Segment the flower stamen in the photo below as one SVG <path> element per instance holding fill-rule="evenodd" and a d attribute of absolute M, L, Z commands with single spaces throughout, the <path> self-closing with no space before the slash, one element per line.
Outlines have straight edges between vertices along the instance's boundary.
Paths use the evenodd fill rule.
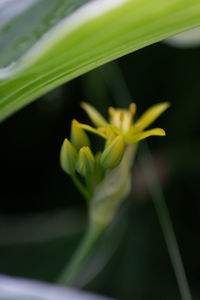
<path fill-rule="evenodd" d="M 131 103 L 129 106 L 129 110 L 132 116 L 134 116 L 136 112 L 136 104 L 135 103 Z"/>

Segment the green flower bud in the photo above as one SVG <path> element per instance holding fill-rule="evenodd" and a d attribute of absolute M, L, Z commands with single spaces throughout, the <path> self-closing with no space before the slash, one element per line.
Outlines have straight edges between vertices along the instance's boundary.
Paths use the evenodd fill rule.
<path fill-rule="evenodd" d="M 95 164 L 95 160 L 93 155 L 89 147 L 82 147 L 79 152 L 77 160 L 76 167 L 77 171 L 83 176 L 85 176 L 89 175 L 93 172 Z"/>
<path fill-rule="evenodd" d="M 62 169 L 67 173 L 71 175 L 73 175 L 75 171 L 75 167 L 77 152 L 74 146 L 69 142 L 67 138 L 66 138 L 63 143 L 61 148 L 60 157 L 60 161 Z"/>
<path fill-rule="evenodd" d="M 102 154 L 101 161 L 100 161 L 102 166 L 106 169 L 109 168 L 113 168 L 117 166 L 120 162 L 122 158 L 124 153 L 125 145 L 124 137 L 121 134 L 114 139 L 110 145 L 106 148 Z"/>
<path fill-rule="evenodd" d="M 88 136 L 83 129 L 79 127 L 79 123 L 75 119 L 72 121 L 71 132 L 70 140 L 75 147 L 79 150 L 81 147 L 86 146 L 90 147 L 90 142 Z"/>

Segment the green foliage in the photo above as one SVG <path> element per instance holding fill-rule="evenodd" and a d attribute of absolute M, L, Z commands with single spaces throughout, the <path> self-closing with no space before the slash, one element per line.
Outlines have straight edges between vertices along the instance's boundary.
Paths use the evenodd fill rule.
<path fill-rule="evenodd" d="M 11 15 L 9 20 L 4 21 L 0 12 L 0 43 L 1 47 L 0 72 L 0 120 L 2 121 L 11 114 L 52 89 L 92 69 L 116 58 L 190 28 L 200 25 L 200 2 L 196 0 L 129 0 L 65 1 L 61 0 L 49 1 L 47 7 L 44 0 L 40 0 L 15 15 Z M 7 5 L 9 10 L 9 1 Z"/>

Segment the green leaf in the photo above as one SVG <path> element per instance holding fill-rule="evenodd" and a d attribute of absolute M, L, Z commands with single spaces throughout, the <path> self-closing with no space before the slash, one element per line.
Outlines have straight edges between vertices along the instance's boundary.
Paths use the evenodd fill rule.
<path fill-rule="evenodd" d="M 200 25 L 200 0 L 195 0 L 101 0 L 88 1 L 78 0 L 49 0 L 47 6 L 45 0 L 29 1 L 21 0 L 19 5 L 16 0 L 7 1 L 0 5 L 0 47 L 1 51 L 0 60 L 0 121 L 45 93 L 62 84 L 86 72 L 114 59 L 188 29 Z M 9 9 L 10 5 L 15 5 L 15 9 Z"/>

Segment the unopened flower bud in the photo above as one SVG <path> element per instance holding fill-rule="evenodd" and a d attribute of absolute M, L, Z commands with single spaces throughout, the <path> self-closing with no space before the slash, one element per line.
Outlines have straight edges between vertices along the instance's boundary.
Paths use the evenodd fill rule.
<path fill-rule="evenodd" d="M 120 162 L 123 156 L 124 151 L 125 147 L 125 143 L 124 138 L 121 134 L 114 139 L 110 145 L 106 148 L 102 154 L 101 160 L 101 164 L 105 169 L 109 168 L 113 168 L 117 166 Z"/>
<path fill-rule="evenodd" d="M 62 169 L 67 173 L 71 175 L 73 175 L 75 171 L 75 165 L 77 152 L 74 146 L 69 142 L 67 138 L 66 138 L 63 143 L 61 148 L 60 157 L 60 161 Z"/>
<path fill-rule="evenodd" d="M 89 175 L 93 172 L 95 164 L 95 160 L 93 155 L 89 147 L 82 147 L 79 152 L 77 160 L 76 167 L 77 171 L 83 176 L 85 176 Z"/>
<path fill-rule="evenodd" d="M 71 135 L 70 139 L 72 143 L 78 150 L 82 147 L 87 146 L 89 147 L 90 146 L 90 142 L 88 137 L 84 130 L 83 129 L 79 127 L 79 122 L 74 119 L 72 122 L 71 131 Z"/>

